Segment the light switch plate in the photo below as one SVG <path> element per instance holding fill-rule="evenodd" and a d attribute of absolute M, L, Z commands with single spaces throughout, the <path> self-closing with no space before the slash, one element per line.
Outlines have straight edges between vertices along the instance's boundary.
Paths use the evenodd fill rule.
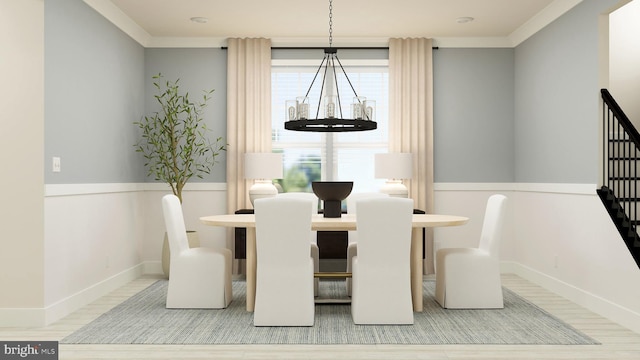
<path fill-rule="evenodd" d="M 60 157 L 53 157 L 52 166 L 52 171 L 55 172 L 61 172 L 61 161 Z"/>

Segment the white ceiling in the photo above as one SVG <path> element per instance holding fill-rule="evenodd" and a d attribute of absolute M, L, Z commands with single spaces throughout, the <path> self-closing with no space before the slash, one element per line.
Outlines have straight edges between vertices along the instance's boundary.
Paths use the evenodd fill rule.
<path fill-rule="evenodd" d="M 223 44 L 228 37 L 266 37 L 272 39 L 273 45 L 328 45 L 329 27 L 329 0 L 83 0 L 145 46 L 183 46 Z M 333 32 L 334 46 L 348 46 L 356 43 L 361 45 L 386 43 L 389 37 L 432 37 L 437 45 L 460 44 L 495 46 L 514 46 L 580 2 L 582 0 L 333 0 Z M 208 19 L 208 23 L 198 23 L 191 21 L 191 17 L 204 17 Z M 474 17 L 473 22 L 459 23 L 455 20 L 460 17 Z"/>

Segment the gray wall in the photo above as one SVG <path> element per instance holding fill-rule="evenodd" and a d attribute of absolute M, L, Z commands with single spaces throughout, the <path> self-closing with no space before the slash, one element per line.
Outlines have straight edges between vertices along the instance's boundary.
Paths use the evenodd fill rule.
<path fill-rule="evenodd" d="M 598 112 L 597 15 L 618 1 L 587 0 L 514 49 L 440 49 L 434 51 L 434 92 L 435 182 L 499 182 L 596 183 L 598 171 Z M 46 183 L 96 183 L 149 181 L 140 156 L 132 150 L 139 132 L 132 122 L 155 110 L 151 76 L 161 72 L 168 79 L 180 78 L 184 89 L 197 96 L 205 89 L 215 90 L 204 117 L 216 136 L 226 136 L 226 51 L 219 49 L 144 49 L 82 2 L 74 0 L 45 1 L 45 165 Z M 225 155 L 210 175 L 193 181 L 225 182 Z M 51 173 L 51 156 L 62 157 L 62 173 Z M 389 55 L 386 51 L 376 51 L 366 57 L 383 59 Z M 297 56 L 291 53 L 274 51 L 274 58 L 289 58 Z M 345 59 L 358 56 L 342 50 L 340 56 Z M 305 59 L 310 54 L 296 52 Z"/>
<path fill-rule="evenodd" d="M 514 97 L 514 53 L 513 49 L 454 49 L 444 48 L 433 51 L 434 97 L 434 182 L 514 182 L 514 144 L 513 137 Z"/>
<path fill-rule="evenodd" d="M 613 12 L 610 17 L 609 49 L 610 53 L 610 69 L 609 73 L 610 77 L 608 88 L 612 95 L 636 128 L 640 127 L 640 83 L 640 37 L 636 36 L 640 33 L 640 0 L 635 0 L 630 2 Z"/>
<path fill-rule="evenodd" d="M 434 130 L 435 182 L 514 182 L 514 145 L 513 141 L 514 93 L 514 49 L 488 49 L 441 49 L 433 51 L 434 81 Z M 322 59 L 322 50 L 305 51 L 274 50 L 271 56 L 275 59 Z M 369 50 L 365 51 L 339 50 L 340 59 L 358 58 L 373 59 L 388 59 L 388 50 Z"/>
<path fill-rule="evenodd" d="M 133 147 L 136 135 L 133 123 L 142 116 L 144 109 L 144 49 L 83 2 L 76 0 L 45 1 L 45 184 L 75 183 L 122 183 L 143 181 L 142 160 Z M 53 173 L 51 166 L 53 156 L 61 157 L 61 173 Z"/>
<path fill-rule="evenodd" d="M 524 42 L 515 49 L 515 181 L 525 183 L 598 183 L 598 136 L 600 117 L 599 110 L 598 61 L 598 15 L 617 3 L 617 0 L 585 0 L 570 11 Z"/>
<path fill-rule="evenodd" d="M 204 121 L 211 130 L 210 135 L 212 141 L 221 136 L 226 139 L 226 112 L 227 98 L 226 94 L 227 82 L 226 68 L 227 64 L 227 51 L 220 49 L 184 49 L 149 48 L 145 50 L 145 88 L 146 94 L 143 102 L 145 106 L 145 113 L 150 114 L 158 110 L 158 104 L 153 96 L 156 92 L 152 77 L 161 73 L 165 80 L 174 81 L 178 79 L 182 91 L 189 92 L 189 97 L 193 100 L 199 99 L 205 90 L 214 90 L 210 100 L 207 104 L 203 116 Z M 223 152 L 219 158 L 219 162 L 215 165 L 210 174 L 204 175 L 202 179 L 194 177 L 189 182 L 226 182 L 226 153 Z"/>

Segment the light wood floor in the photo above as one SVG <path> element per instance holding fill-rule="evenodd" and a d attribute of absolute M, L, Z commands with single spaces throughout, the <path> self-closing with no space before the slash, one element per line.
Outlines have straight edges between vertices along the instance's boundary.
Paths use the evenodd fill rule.
<path fill-rule="evenodd" d="M 382 360 L 401 359 L 615 359 L 640 359 L 640 335 L 618 325 L 517 276 L 508 274 L 503 276 L 503 285 L 602 343 L 602 345 L 559 346 L 543 345 L 528 346 L 504 345 L 342 345 L 205 345 L 79 345 L 59 344 L 60 359 L 268 359 L 283 359 L 308 360 L 323 359 L 337 360 L 344 359 L 378 359 Z M 38 329 L 0 328 L 0 341 L 58 341 L 157 280 L 154 276 L 146 276 L 134 281 L 59 321 L 47 327 Z"/>

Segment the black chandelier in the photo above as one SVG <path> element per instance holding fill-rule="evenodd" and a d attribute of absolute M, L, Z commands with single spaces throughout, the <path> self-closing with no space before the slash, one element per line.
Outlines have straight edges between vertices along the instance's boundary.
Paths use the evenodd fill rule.
<path fill-rule="evenodd" d="M 305 95 L 293 100 L 286 101 L 286 116 L 285 129 L 297 131 L 320 132 L 340 132 L 373 130 L 377 128 L 377 124 L 374 120 L 375 112 L 375 101 L 358 96 L 341 63 L 337 56 L 337 49 L 332 47 L 332 0 L 329 0 L 329 47 L 324 49 L 324 57 Z M 350 107 L 350 118 L 343 117 L 342 103 L 338 89 L 337 80 L 336 63 L 342 71 L 353 92 L 354 97 Z M 321 70 L 323 74 L 320 95 L 314 119 L 312 118 L 309 94 Z M 320 116 L 320 111 L 323 106 L 323 117 Z"/>

